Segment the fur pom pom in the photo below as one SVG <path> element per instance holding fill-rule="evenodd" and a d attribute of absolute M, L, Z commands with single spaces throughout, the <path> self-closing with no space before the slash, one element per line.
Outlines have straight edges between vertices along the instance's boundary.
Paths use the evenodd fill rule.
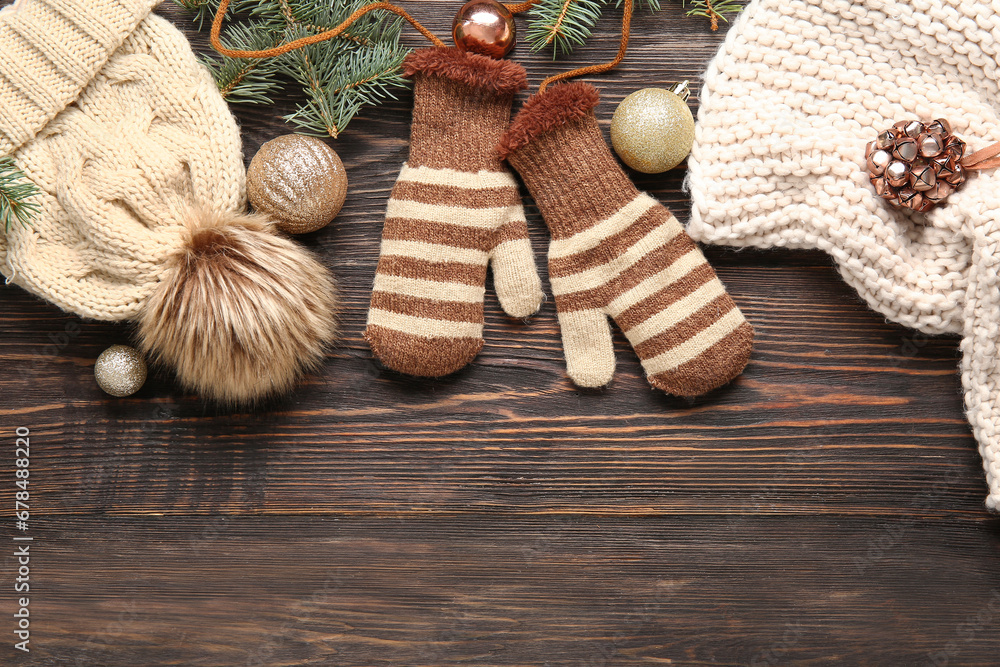
<path fill-rule="evenodd" d="M 332 276 L 308 251 L 287 238 L 276 235 L 265 217 L 233 214 L 200 214 L 193 220 L 185 247 L 175 256 L 166 275 L 145 306 L 139 318 L 139 345 L 154 359 L 173 368 L 183 386 L 203 396 L 228 404 L 242 404 L 290 390 L 303 371 L 318 365 L 336 334 L 335 313 L 338 298 Z"/>

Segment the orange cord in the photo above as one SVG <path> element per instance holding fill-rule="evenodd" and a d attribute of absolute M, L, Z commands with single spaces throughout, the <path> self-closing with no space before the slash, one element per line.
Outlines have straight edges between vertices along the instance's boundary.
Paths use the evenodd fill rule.
<path fill-rule="evenodd" d="M 621 37 L 619 49 L 615 58 L 611 61 L 601 64 L 588 66 L 560 73 L 546 78 L 540 85 L 538 93 L 543 93 L 550 84 L 567 79 L 588 74 L 605 72 L 612 69 L 622 62 L 626 54 L 628 46 L 630 33 L 630 25 L 633 12 L 633 0 L 624 0 L 624 6 Z"/>
<path fill-rule="evenodd" d="M 221 0 L 211 27 L 210 40 L 212 47 L 222 55 L 234 58 L 266 58 L 279 56 L 306 46 L 322 42 L 339 36 L 352 24 L 363 15 L 374 10 L 381 9 L 401 16 L 436 47 L 446 47 L 444 43 L 402 8 L 387 2 L 375 2 L 361 7 L 339 25 L 327 31 L 303 38 L 266 50 L 252 51 L 228 49 L 222 45 L 220 37 L 224 18 L 231 0 Z M 527 0 L 519 4 L 503 5 L 513 14 L 520 13 L 534 6 L 540 0 Z"/>
<path fill-rule="evenodd" d="M 539 2 L 541 0 L 525 0 L 527 1 L 517 4 L 503 4 L 512 14 L 517 14 L 525 11 L 529 9 Z"/>
<path fill-rule="evenodd" d="M 332 29 L 318 34 L 303 38 L 269 49 L 257 51 L 234 50 L 224 47 L 221 43 L 220 36 L 224 18 L 231 0 L 221 0 L 211 28 L 210 39 L 212 47 L 222 55 L 234 58 L 266 58 L 279 56 L 297 49 L 337 37 L 359 18 L 370 11 L 381 9 L 395 14 L 405 19 L 419 32 L 437 47 L 446 47 L 444 43 L 403 9 L 388 2 L 376 2 L 361 7 L 339 25 Z"/>
<path fill-rule="evenodd" d="M 231 0 L 221 0 L 213 21 L 210 34 L 211 46 L 222 55 L 234 58 L 254 58 L 259 59 L 279 56 L 309 45 L 316 44 L 339 36 L 352 24 L 363 15 L 371 11 L 380 9 L 396 14 L 407 21 L 436 47 L 447 47 L 444 43 L 402 8 L 387 2 L 374 2 L 360 8 L 336 27 L 321 33 L 303 38 L 269 49 L 252 51 L 229 49 L 223 46 L 220 38 L 223 22 Z M 613 60 L 602 64 L 588 66 L 560 73 L 546 78 L 539 87 L 540 94 L 552 83 L 583 75 L 604 72 L 614 68 L 624 60 L 628 47 L 634 0 L 624 0 L 624 5 L 621 36 L 618 53 Z M 534 6 L 540 0 L 526 0 L 520 4 L 504 5 L 513 14 L 520 13 Z"/>

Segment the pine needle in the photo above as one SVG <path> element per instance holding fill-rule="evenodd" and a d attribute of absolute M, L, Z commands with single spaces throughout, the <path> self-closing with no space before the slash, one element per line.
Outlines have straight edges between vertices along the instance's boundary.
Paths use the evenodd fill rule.
<path fill-rule="evenodd" d="M 41 193 L 36 185 L 29 180 L 21 170 L 17 168 L 11 157 L 0 158 L 0 223 L 6 232 L 9 232 L 11 225 L 16 221 L 25 226 L 29 226 L 33 216 L 37 214 L 40 210 L 39 204 L 31 199 Z"/>
<path fill-rule="evenodd" d="M 287 54 L 292 57 L 286 65 L 285 73 L 303 86 L 308 101 L 284 119 L 297 127 L 302 133 L 319 136 L 328 135 L 336 139 L 363 106 L 378 104 L 388 99 L 395 99 L 391 89 L 407 87 L 408 83 L 401 75 L 400 69 L 408 51 L 398 49 L 389 44 L 378 44 L 368 50 L 326 48 L 321 43 Z"/>
<path fill-rule="evenodd" d="M 656 12 L 661 10 L 659 0 L 637 0 L 636 7 L 639 9 L 645 9 L 651 12 Z M 617 0 L 616 8 L 620 8 L 622 4 L 623 0 Z"/>
<path fill-rule="evenodd" d="M 542 0 L 528 12 L 528 24 L 527 39 L 533 52 L 552 47 L 554 59 L 561 54 L 568 54 L 589 39 L 595 26 L 602 16 L 602 10 L 610 0 Z M 743 3 L 739 0 L 681 0 L 684 5 L 691 4 L 685 15 L 709 18 L 713 31 L 718 29 L 720 21 L 728 21 L 727 16 L 739 12 Z M 635 3 L 635 8 L 656 12 L 661 10 L 661 0 L 616 0 L 616 8 L 626 1 Z"/>
<path fill-rule="evenodd" d="M 198 31 L 202 30 L 206 21 L 210 23 L 219 5 L 219 0 L 173 0 L 175 4 L 187 10 L 195 13 L 194 19 L 198 24 Z M 233 0 L 230 5 L 230 11 L 236 13 L 245 12 L 252 8 L 255 0 Z"/>
<path fill-rule="evenodd" d="M 686 14 L 688 16 L 696 16 L 707 18 L 711 21 L 711 29 L 716 32 L 719 28 L 719 20 L 728 22 L 727 15 L 735 14 L 741 11 L 743 7 L 743 3 L 738 0 L 683 0 L 685 5 L 690 1 L 691 7 Z"/>
<path fill-rule="evenodd" d="M 305 100 L 285 119 L 304 133 L 337 137 L 364 106 L 379 104 L 392 96 L 392 89 L 408 85 L 400 73 L 401 63 L 410 51 L 398 43 L 403 21 L 387 11 L 369 12 L 352 24 L 349 29 L 333 39 L 273 58 L 245 59 L 211 56 L 202 57 L 226 100 L 232 103 L 271 105 L 274 93 L 286 88 L 298 88 Z M 235 9 L 228 19 L 221 38 L 225 45 L 236 50 L 258 51 L 333 29 L 368 1 L 364 0 L 234 0 Z M 200 23 L 213 16 L 218 6 L 218 0 L 174 0 L 195 13 L 195 20 Z"/>
<path fill-rule="evenodd" d="M 606 0 L 543 0 L 528 11 L 528 30 L 526 38 L 534 52 L 552 46 L 554 59 L 559 53 L 570 54 L 576 46 L 582 45 L 591 36 L 593 28 L 601 17 Z"/>
<path fill-rule="evenodd" d="M 268 67 L 266 61 L 259 59 L 243 59 L 224 56 L 220 59 L 204 56 L 199 59 L 210 71 L 224 99 L 231 103 L 269 105 L 273 103 L 270 95 L 283 88 L 273 67 Z M 229 48 L 243 50 L 260 50 L 274 47 L 280 42 L 269 30 L 262 30 L 258 25 L 233 25 L 227 32 L 224 39 L 224 45 Z"/>
<path fill-rule="evenodd" d="M 242 59 L 203 57 L 225 99 L 232 103 L 270 105 L 274 94 L 290 83 L 301 90 L 303 100 L 285 120 L 304 133 L 337 137 L 364 106 L 380 104 L 393 97 L 392 91 L 409 83 L 400 76 L 400 65 L 409 51 L 399 44 L 402 20 L 387 12 L 375 11 L 365 15 L 333 39 L 274 58 Z M 265 50 L 304 36 L 319 34 L 337 26 L 369 0 L 233 0 L 222 38 L 225 44 L 233 49 L 253 51 Z M 534 52 L 550 48 L 554 59 L 587 42 L 610 0 L 542 0 L 528 11 L 527 41 Z M 742 9 L 741 0 L 682 0 L 688 15 L 709 18 L 715 31 L 721 22 Z M 177 4 L 193 12 L 200 29 L 211 20 L 219 6 L 219 0 L 173 0 Z M 618 7 L 623 2 L 634 2 L 636 7 L 654 12 L 661 10 L 661 0 L 616 0 Z"/>

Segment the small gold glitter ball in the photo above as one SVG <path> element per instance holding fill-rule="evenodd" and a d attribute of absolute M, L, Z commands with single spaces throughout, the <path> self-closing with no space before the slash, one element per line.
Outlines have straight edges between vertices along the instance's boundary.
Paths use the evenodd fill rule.
<path fill-rule="evenodd" d="M 122 345 L 114 345 L 103 352 L 98 358 L 95 365 L 95 377 L 98 384 L 106 393 L 116 397 L 127 397 L 137 392 L 144 384 L 147 377 L 147 367 L 141 354 L 134 348 Z"/>
<path fill-rule="evenodd" d="M 293 134 L 281 136 L 264 144 L 252 160 L 247 173 L 247 186 L 250 202 L 257 211 L 271 216 L 282 230 L 291 234 L 301 234 L 313 232 L 329 224 L 340 211 L 345 201 L 348 184 L 346 172 L 339 156 L 324 142 L 316 138 Z"/>
<path fill-rule="evenodd" d="M 644 173 L 660 173 L 678 166 L 689 154 L 694 143 L 695 121 L 686 100 L 689 93 L 686 82 L 671 90 L 652 88 L 641 89 L 629 95 L 620 103 L 613 116 L 611 127 L 611 140 L 617 154 L 629 167 Z"/>

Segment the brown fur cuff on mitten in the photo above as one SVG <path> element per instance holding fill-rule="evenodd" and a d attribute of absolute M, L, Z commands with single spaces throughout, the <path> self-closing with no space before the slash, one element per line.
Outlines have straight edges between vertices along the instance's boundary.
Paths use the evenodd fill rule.
<path fill-rule="evenodd" d="M 504 171 L 496 147 L 501 135 L 510 124 L 510 109 L 516 92 L 526 87 L 526 73 L 523 67 L 511 61 L 499 61 L 481 55 L 462 52 L 454 47 L 420 49 L 407 57 L 404 63 L 404 74 L 414 80 L 414 105 L 410 152 L 407 164 L 412 167 L 450 168 L 472 173 L 482 170 Z"/>
<path fill-rule="evenodd" d="M 443 78 L 501 96 L 511 96 L 528 87 L 525 69 L 512 61 L 497 60 L 481 55 L 464 52 L 452 47 L 434 47 L 415 51 L 406 58 L 403 64 L 404 77 L 411 78 L 418 74 Z"/>
<path fill-rule="evenodd" d="M 507 133 L 502 137 L 499 149 L 503 160 L 538 137 L 554 130 L 572 121 L 585 117 L 593 111 L 599 101 L 599 94 L 593 86 L 583 83 L 570 83 L 552 87 L 548 91 L 534 95 L 525 104 Z"/>

